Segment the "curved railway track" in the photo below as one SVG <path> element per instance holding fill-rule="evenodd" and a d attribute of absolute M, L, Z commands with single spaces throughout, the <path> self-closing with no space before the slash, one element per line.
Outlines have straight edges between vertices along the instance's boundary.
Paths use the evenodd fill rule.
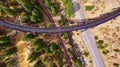
<path fill-rule="evenodd" d="M 71 59 L 65 46 L 60 36 L 61 35 L 58 35 L 56 34 L 59 40 L 58 43 L 59 41 L 59 46 L 60 46 L 62 50 L 63 48 L 63 52 L 65 55 L 65 57 L 69 65 L 67 66 L 72 67 L 73 67 L 71 60 Z M 56 25 L 55 26 L 54 21 L 51 15 L 43 3 L 42 0 L 37 0 L 39 4 L 43 9 L 43 10 L 47 16 L 50 22 L 51 24 L 52 22 L 52 26 L 55 27 Z"/>
<path fill-rule="evenodd" d="M 120 15 L 120 7 L 119 9 L 115 11 L 110 14 L 109 14 L 106 16 L 102 18 L 98 19 L 94 21 L 89 21 L 91 22 L 80 25 L 69 26 L 63 27 L 56 27 L 52 28 L 54 27 L 50 28 L 44 28 L 30 27 L 19 25 L 14 24 L 4 21 L 0 21 L 0 26 L 2 26 L 8 28 L 17 30 L 25 32 L 29 32 L 44 33 L 48 33 L 46 34 L 55 33 L 68 32 L 76 30 L 85 29 L 93 27 L 106 22 L 107 21 L 113 19 L 118 16 Z M 49 12 L 45 7 L 45 6 L 41 0 L 37 0 L 37 1 L 42 8 L 45 12 L 50 22 L 55 26 L 54 23 L 54 19 L 53 21 L 52 17 Z M 67 53 L 68 52 L 65 47 L 64 44 L 63 44 L 61 39 L 59 35 L 57 35 L 59 38 L 61 44 L 61 48 L 63 48 L 65 52 L 63 53 Z M 68 61 L 70 65 L 70 67 L 72 67 L 72 64 L 70 59 L 69 54 L 66 54 L 66 57 L 68 58 L 66 58 Z M 71 46 L 74 47 L 74 45 L 72 44 L 74 43 L 70 42 Z M 72 39 L 69 33 L 69 37 L 71 41 L 72 40 Z M 73 52 L 76 52 L 74 50 L 76 49 L 74 48 L 73 48 Z M 74 55 L 77 56 L 77 54 Z"/>
<path fill-rule="evenodd" d="M 76 30 L 85 29 L 93 27 L 106 22 L 107 21 L 113 19 L 118 16 L 120 15 L 120 7 L 119 9 L 115 11 L 110 14 L 109 14 L 106 16 L 102 18 L 98 19 L 94 21 L 91 21 L 91 22 L 79 25 L 77 25 L 66 27 L 61 27 L 47 28 L 42 28 L 32 27 L 28 27 L 20 25 L 16 25 L 8 22 L 2 21 L 0 21 L 0 26 L 2 26 L 8 28 L 17 30 L 25 32 L 30 32 L 43 33 L 49 33 L 47 34 L 53 33 L 66 32 L 68 32 Z"/>

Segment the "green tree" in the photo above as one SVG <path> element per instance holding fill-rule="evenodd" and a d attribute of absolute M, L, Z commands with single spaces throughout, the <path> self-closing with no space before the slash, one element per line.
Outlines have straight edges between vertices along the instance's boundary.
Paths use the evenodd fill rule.
<path fill-rule="evenodd" d="M 118 52 L 120 52 L 120 49 L 113 49 L 113 51 Z"/>
<path fill-rule="evenodd" d="M 66 3 L 68 4 L 65 8 L 64 12 L 65 12 L 66 17 L 71 17 L 73 14 L 73 4 L 71 3 Z"/>
<path fill-rule="evenodd" d="M 64 22 L 60 20 L 59 23 L 59 25 L 64 26 L 65 26 L 65 22 Z"/>
<path fill-rule="evenodd" d="M 54 16 L 55 14 L 56 16 L 57 12 L 54 6 L 49 7 L 51 8 L 51 11 Z"/>
<path fill-rule="evenodd" d="M 29 33 L 30 34 L 25 34 L 22 38 L 23 41 L 27 41 L 34 38 L 35 36 L 33 34 Z"/>
<path fill-rule="evenodd" d="M 57 44 L 53 42 L 54 43 L 50 43 L 49 46 L 50 51 L 54 54 L 56 53 L 58 49 L 58 45 Z"/>
<path fill-rule="evenodd" d="M 36 9 L 33 9 L 32 11 L 32 15 L 38 18 L 42 18 L 42 15 L 40 11 Z"/>
<path fill-rule="evenodd" d="M 114 63 L 112 64 L 116 67 L 119 67 L 120 64 L 116 63 Z"/>
<path fill-rule="evenodd" d="M 27 3 L 29 1 L 27 0 L 17 0 L 17 3 L 20 4 Z"/>
<path fill-rule="evenodd" d="M 87 11 L 91 11 L 94 7 L 95 6 L 85 6 L 85 10 Z"/>
<path fill-rule="evenodd" d="M 51 61 L 47 61 L 45 65 L 47 66 L 45 67 L 53 67 L 53 63 Z"/>
<path fill-rule="evenodd" d="M 32 46 L 33 46 L 35 51 L 38 52 L 42 50 L 44 50 L 45 46 L 46 46 L 43 40 L 43 39 L 38 38 L 33 41 Z"/>
<path fill-rule="evenodd" d="M 31 0 L 31 4 L 33 5 L 37 4 L 35 2 L 35 0 Z"/>
<path fill-rule="evenodd" d="M 54 0 L 50 1 L 51 0 L 44 0 L 44 3 L 46 7 L 50 10 L 53 15 L 56 15 L 58 13 L 57 8 L 55 4 Z"/>
<path fill-rule="evenodd" d="M 41 9 L 39 5 L 37 4 L 33 7 L 35 7 L 35 9 L 41 12 Z"/>
<path fill-rule="evenodd" d="M 48 46 L 46 49 L 45 47 L 45 55 L 51 55 L 51 52 Z"/>
<path fill-rule="evenodd" d="M 110 45 L 107 43 L 105 43 L 104 46 L 106 48 Z"/>
<path fill-rule="evenodd" d="M 6 67 L 16 67 L 17 65 L 17 60 L 14 58 L 9 58 L 7 61 L 6 65 L 8 66 Z"/>
<path fill-rule="evenodd" d="M 44 0 L 44 3 L 46 7 L 50 8 L 51 4 L 49 0 Z"/>
<path fill-rule="evenodd" d="M 57 67 L 62 67 L 62 57 L 58 56 L 56 59 L 55 63 Z"/>
<path fill-rule="evenodd" d="M 18 1 L 14 0 L 8 0 L 7 3 L 8 4 L 12 5 L 10 4 L 14 4 Z"/>
<path fill-rule="evenodd" d="M 16 47 L 12 47 L 12 46 L 9 40 L 10 38 L 4 34 L 2 33 L 0 33 L 0 41 L 1 39 L 0 49 L 1 53 L 0 51 L 0 67 L 9 67 L 13 67 L 13 66 L 15 62 L 16 61 L 12 62 L 13 61 L 15 56 L 16 56 L 17 48 Z M 5 66 L 4 65 L 5 63 Z"/>
<path fill-rule="evenodd" d="M 49 45 L 45 50 L 45 54 L 48 55 L 53 55 L 59 51 L 59 49 L 58 45 L 53 42 L 54 43 L 50 43 Z"/>
<path fill-rule="evenodd" d="M 89 53 L 86 51 L 84 51 L 84 56 L 88 57 Z"/>
<path fill-rule="evenodd" d="M 8 43 L 0 44 L 0 50 L 4 48 L 9 47 L 12 45 L 10 42 L 6 42 Z"/>
<path fill-rule="evenodd" d="M 31 20 L 30 24 L 33 24 L 38 23 L 37 17 L 36 17 L 32 15 L 31 17 L 30 15 L 30 22 Z"/>
<path fill-rule="evenodd" d="M 41 60 L 43 64 L 47 67 L 53 67 L 53 61 L 46 58 L 42 58 Z"/>
<path fill-rule="evenodd" d="M 26 13 L 25 12 L 21 13 L 21 17 L 20 15 L 21 19 L 21 22 L 26 23 L 29 21 L 29 15 Z"/>
<path fill-rule="evenodd" d="M 10 17 L 14 17 L 15 15 L 15 14 L 14 10 L 11 9 L 7 7 L 2 7 L 3 12 L 5 13 Z"/>
<path fill-rule="evenodd" d="M 4 51 L 3 54 L 5 56 L 9 56 L 15 54 L 16 54 L 17 50 L 17 48 L 15 47 L 11 47 L 13 48 L 10 48 Z"/>
<path fill-rule="evenodd" d="M 11 3 L 16 3 L 18 1 L 14 0 L 10 0 Z"/>
<path fill-rule="evenodd" d="M 10 9 L 14 10 L 12 11 L 16 13 L 17 13 L 18 9 L 16 6 L 10 6 Z"/>
<path fill-rule="evenodd" d="M 44 25 L 45 28 L 49 28 L 50 26 L 50 24 L 48 23 Z"/>
<path fill-rule="evenodd" d="M 101 52 L 105 55 L 107 55 L 109 52 L 109 50 L 104 50 Z"/>
<path fill-rule="evenodd" d="M 102 40 L 98 40 L 97 44 L 102 45 L 104 44 L 104 41 Z"/>
<path fill-rule="evenodd" d="M 68 2 L 70 2 L 70 0 L 62 0 L 62 2 L 64 6 L 67 5 Z"/>
<path fill-rule="evenodd" d="M 0 44 L 4 44 L 9 42 L 9 37 L 4 35 L 0 37 Z"/>
<path fill-rule="evenodd" d="M 96 39 L 94 40 L 98 40 L 99 39 L 98 36 L 93 37 Z"/>
<path fill-rule="evenodd" d="M 2 15 L 2 9 L 0 7 L 0 18 Z"/>
<path fill-rule="evenodd" d="M 63 38 L 68 39 L 68 33 L 63 33 L 62 36 Z"/>
<path fill-rule="evenodd" d="M 78 60 L 79 59 L 73 58 L 73 63 L 75 66 L 76 67 L 82 67 L 82 63 Z"/>
<path fill-rule="evenodd" d="M 26 12 L 31 12 L 33 7 L 32 7 L 30 3 L 23 3 L 22 5 Z"/>
<path fill-rule="evenodd" d="M 107 45 L 104 45 L 104 41 L 103 40 L 99 40 L 95 43 L 97 43 L 97 47 L 102 50 L 104 50 Z"/>
<path fill-rule="evenodd" d="M 71 17 L 73 14 L 73 3 L 72 5 L 71 0 L 62 0 L 62 3 L 64 7 L 64 12 L 66 17 Z"/>
<path fill-rule="evenodd" d="M 34 65 L 33 67 L 46 67 L 42 64 L 41 60 L 38 60 Z"/>
<path fill-rule="evenodd" d="M 32 52 L 29 56 L 28 58 L 29 62 L 30 63 L 38 59 L 40 55 L 40 52 Z"/>
<path fill-rule="evenodd" d="M 0 49 L 4 49 L 3 48 L 11 46 L 10 39 L 9 37 L 3 34 L 1 34 L 0 37 Z"/>
<path fill-rule="evenodd" d="M 97 47 L 102 50 L 104 50 L 105 49 L 103 45 L 97 44 Z"/>

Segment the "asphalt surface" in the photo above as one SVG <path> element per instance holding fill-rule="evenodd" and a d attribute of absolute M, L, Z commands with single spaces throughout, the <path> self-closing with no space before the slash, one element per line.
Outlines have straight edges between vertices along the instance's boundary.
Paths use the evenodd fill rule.
<path fill-rule="evenodd" d="M 97 49 L 96 44 L 94 39 L 94 36 L 90 33 L 89 32 L 88 29 L 85 30 L 85 29 L 82 29 L 82 34 L 81 34 L 81 31 L 78 32 L 82 35 L 79 35 L 82 36 L 82 39 L 84 41 L 87 48 L 92 59 L 92 61 L 94 65 L 94 67 L 97 67 L 98 66 L 98 67 L 104 67 L 102 60 L 99 53 Z M 81 0 L 73 0 L 73 6 L 74 6 L 74 15 L 76 16 L 74 17 L 75 19 L 79 19 L 80 21 L 84 21 L 84 20 L 80 20 L 80 19 L 85 19 L 85 16 L 86 14 L 84 13 L 84 11 L 83 11 L 83 5 Z M 79 7 L 81 7 L 80 9 Z M 86 16 L 86 17 L 88 17 Z M 77 4 L 78 4 L 78 5 Z M 77 6 L 76 5 L 77 5 Z"/>
<path fill-rule="evenodd" d="M 83 7 L 81 5 L 83 4 L 79 1 L 81 0 L 72 0 L 74 12 L 74 20 L 78 20 L 74 22 L 76 23 L 74 24 L 80 24 L 76 22 L 81 22 L 82 20 L 83 19 L 84 19 L 83 11 Z M 73 36 L 69 35 L 69 40 L 71 44 L 71 45 L 73 49 L 72 49 L 76 57 L 77 56 L 81 56 L 75 51 L 75 47 L 72 45 L 73 41 L 72 40 L 70 41 L 70 40 L 72 37 Z M 85 62 L 83 58 L 81 57 L 79 58 L 77 59 L 79 59 L 79 63 L 82 63 L 82 67 L 85 67 Z M 82 44 L 78 44 L 79 49 L 80 49 L 80 45 Z M 80 30 L 79 33 L 81 33 Z M 80 52 L 82 51 L 80 50 L 79 50 Z"/>
<path fill-rule="evenodd" d="M 120 3 L 120 0 L 117 1 Z"/>
<path fill-rule="evenodd" d="M 83 32 L 82 33 L 82 38 L 85 42 L 86 46 L 87 47 L 92 60 L 94 65 L 94 67 L 104 67 L 104 64 L 99 53 L 97 49 L 95 39 L 94 41 L 94 36 L 86 30 Z"/>
<path fill-rule="evenodd" d="M 2 21 L 0 21 L 0 26 L 2 26 L 8 28 L 17 30 L 25 32 L 30 32 L 43 33 L 57 33 L 64 32 L 68 32 L 76 30 L 87 29 L 98 25 L 104 23 L 109 20 L 113 19 L 118 16 L 120 15 L 120 7 L 119 9 L 110 14 L 109 14 L 106 16 L 102 18 L 98 19 L 94 21 L 91 21 L 91 22 L 79 25 L 77 25 L 66 27 L 62 27 L 61 29 L 61 27 L 47 28 L 42 28 L 32 27 L 28 27 L 20 25 L 16 25 L 8 22 Z"/>
<path fill-rule="evenodd" d="M 60 34 L 55 35 L 57 36 L 59 40 L 58 39 L 59 45 L 63 51 L 63 52 L 65 55 L 65 57 L 69 65 L 67 66 L 72 67 L 73 67 L 70 56 L 67 49 L 66 48 L 60 36 Z M 47 16 L 50 22 L 50 24 L 51 22 L 53 27 L 57 25 L 54 24 L 54 21 L 51 14 L 49 12 L 44 4 L 42 0 L 37 0 L 37 1 L 42 8 L 45 13 Z"/>

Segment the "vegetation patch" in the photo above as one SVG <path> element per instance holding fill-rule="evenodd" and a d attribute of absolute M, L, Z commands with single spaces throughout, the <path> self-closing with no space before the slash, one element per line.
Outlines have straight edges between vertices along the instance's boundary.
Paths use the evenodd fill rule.
<path fill-rule="evenodd" d="M 6 34 L 1 34 L 0 32 L 0 67 L 13 67 L 13 64 L 14 66 L 17 62 L 17 60 L 15 60 L 15 57 L 17 57 L 16 52 L 17 52 L 17 48 L 13 45 L 11 43 L 9 36 L 6 36 Z"/>
<path fill-rule="evenodd" d="M 85 6 L 85 10 L 88 11 L 92 11 L 90 10 L 94 9 L 94 6 Z"/>
<path fill-rule="evenodd" d="M 64 7 L 64 10 L 63 8 L 65 16 L 68 18 L 74 15 L 72 14 L 74 13 L 73 10 L 73 5 L 71 0 L 62 0 L 62 3 Z"/>
<path fill-rule="evenodd" d="M 22 38 L 23 41 L 28 41 L 34 38 L 35 36 L 33 34 L 29 33 L 27 34 L 25 34 Z"/>

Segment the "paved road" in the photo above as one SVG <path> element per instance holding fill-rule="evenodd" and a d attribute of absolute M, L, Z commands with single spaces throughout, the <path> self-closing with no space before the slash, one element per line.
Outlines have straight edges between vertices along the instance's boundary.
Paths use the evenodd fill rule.
<path fill-rule="evenodd" d="M 72 67 L 73 67 L 72 64 L 72 62 L 67 49 L 66 48 L 59 34 L 55 35 L 58 37 L 59 41 L 58 40 L 59 44 L 59 45 L 63 51 L 63 52 L 65 55 L 65 57 L 69 65 L 67 66 Z M 51 15 L 47 9 L 42 1 L 43 0 L 37 0 L 37 1 L 39 4 L 43 9 L 43 10 L 47 16 L 50 22 L 51 24 L 52 22 L 52 27 L 53 27 L 57 26 L 54 24 L 54 21 Z"/>
<path fill-rule="evenodd" d="M 77 23 L 75 24 L 80 24 L 82 23 L 78 23 L 76 22 L 81 22 L 82 20 L 83 18 L 84 20 L 83 15 L 83 9 L 82 11 L 83 8 L 81 6 L 80 0 L 72 0 L 74 11 L 74 20 L 78 20 L 73 22 Z M 81 64 L 82 61 L 82 67 L 85 67 L 85 63 L 82 58 L 83 57 L 79 58 Z M 75 51 L 74 53 L 77 55 L 77 53 Z M 78 48 L 79 46 L 80 45 L 82 44 L 78 44 Z M 72 40 L 71 43 L 73 43 Z M 81 33 L 80 30 L 79 32 Z M 69 36 L 70 38 L 70 35 Z M 71 38 L 72 38 L 72 37 L 71 36 Z M 73 46 L 73 48 L 74 48 L 74 47 Z M 80 51 L 81 51 L 81 50 L 80 49 Z M 78 55 L 79 57 L 79 54 Z"/>
<path fill-rule="evenodd" d="M 86 46 L 87 47 L 89 52 L 94 65 L 94 67 L 104 67 L 104 65 L 100 55 L 97 49 L 95 39 L 94 41 L 94 36 L 86 30 L 83 32 L 82 33 L 82 38 L 85 42 Z"/>
<path fill-rule="evenodd" d="M 10 23 L 2 21 L 0 21 L 0 26 L 2 26 L 8 28 L 17 30 L 25 32 L 30 32 L 43 33 L 53 33 L 66 32 L 75 31 L 73 30 L 87 29 L 98 25 L 104 23 L 109 20 L 114 19 L 116 17 L 120 15 L 120 7 L 119 9 L 108 15 L 102 18 L 98 19 L 94 21 L 90 21 L 89 23 L 81 24 L 82 25 L 77 25 L 66 27 L 60 28 L 62 27 L 48 28 L 42 28 L 32 27 L 28 27 L 20 25 L 17 25 Z"/>
<path fill-rule="evenodd" d="M 68 38 L 70 45 L 71 45 L 73 54 L 75 58 L 79 60 L 80 64 L 81 63 L 83 64 L 80 66 L 85 67 L 84 65 L 84 61 L 82 56 L 81 58 L 81 50 L 79 53 L 77 50 L 73 41 L 74 41 L 72 37 L 72 32 L 67 32 L 68 34 Z M 63 21 L 67 24 L 64 26 L 69 26 L 69 25 L 68 21 Z"/>
<path fill-rule="evenodd" d="M 94 36 L 93 35 L 89 33 L 87 29 L 85 31 L 83 28 L 82 37 L 83 41 L 85 42 L 86 46 L 87 47 L 93 62 L 94 66 L 94 67 L 98 67 L 96 66 L 100 67 L 104 67 L 104 66 L 99 53 L 97 49 L 96 44 L 94 38 Z M 85 19 L 84 16 L 85 12 L 84 14 L 83 10 L 82 6 L 83 8 L 82 4 L 83 5 L 81 0 L 73 0 L 73 3 L 75 15 L 75 19 L 79 19 L 77 18 L 81 19 Z M 75 5 L 80 4 L 77 6 Z M 75 10 L 78 9 L 77 11 Z M 85 20 L 80 20 L 83 21 Z M 80 7 L 82 8 L 79 8 Z M 80 33 L 81 33 L 81 32 L 80 31 Z"/>
<path fill-rule="evenodd" d="M 120 0 L 117 1 L 120 3 Z"/>

